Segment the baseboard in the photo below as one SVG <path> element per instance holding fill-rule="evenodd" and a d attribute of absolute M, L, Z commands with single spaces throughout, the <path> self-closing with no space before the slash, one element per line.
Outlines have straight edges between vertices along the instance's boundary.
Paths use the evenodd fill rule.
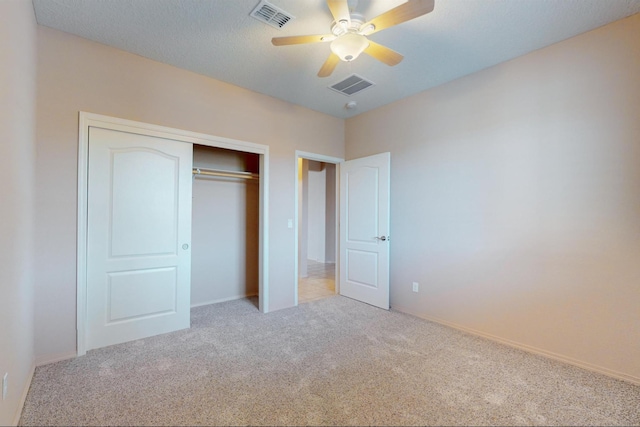
<path fill-rule="evenodd" d="M 70 352 L 53 355 L 48 355 L 37 357 L 35 363 L 36 366 L 41 366 L 65 360 L 72 359 L 77 357 L 77 352 L 73 351 L 75 352 Z"/>
<path fill-rule="evenodd" d="M 257 291 L 256 293 L 252 293 L 243 295 L 240 295 L 213 300 L 212 300 L 191 305 L 191 308 L 194 308 L 202 306 L 220 303 L 230 301 L 258 296 L 258 295 Z"/>
<path fill-rule="evenodd" d="M 19 423 L 23 409 L 33 377 L 35 370 L 37 364 L 33 363 L 26 381 L 22 392 L 17 410 L 14 417 L 12 425 L 16 427 Z"/>
<path fill-rule="evenodd" d="M 640 377 L 637 377 L 586 362 L 556 353 L 503 338 L 490 334 L 433 317 L 424 315 L 402 306 L 393 305 L 392 309 L 398 311 L 426 320 L 436 323 L 474 335 L 482 337 L 508 346 L 556 360 L 584 369 L 611 377 L 638 385 L 640 385 Z"/>

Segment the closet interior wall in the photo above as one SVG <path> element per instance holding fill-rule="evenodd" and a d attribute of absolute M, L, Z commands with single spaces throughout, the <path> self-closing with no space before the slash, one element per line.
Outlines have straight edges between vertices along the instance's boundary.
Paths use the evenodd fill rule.
<path fill-rule="evenodd" d="M 199 176 L 194 175 L 193 184 L 192 227 L 192 254 L 191 303 L 192 307 L 258 295 L 259 247 L 259 180 L 238 178 Z M 226 171 L 259 173 L 259 155 L 198 145 L 194 145 L 193 156 L 193 167 Z"/>

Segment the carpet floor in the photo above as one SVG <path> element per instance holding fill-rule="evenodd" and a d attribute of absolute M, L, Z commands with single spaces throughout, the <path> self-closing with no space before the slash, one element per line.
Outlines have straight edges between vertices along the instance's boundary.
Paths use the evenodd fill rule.
<path fill-rule="evenodd" d="M 260 313 L 252 301 L 240 300 L 192 309 L 192 329 L 90 351 L 85 356 L 37 368 L 23 410 L 20 425 L 640 425 L 640 387 L 522 351 L 394 311 L 389 312 L 338 296 L 267 314 Z"/>

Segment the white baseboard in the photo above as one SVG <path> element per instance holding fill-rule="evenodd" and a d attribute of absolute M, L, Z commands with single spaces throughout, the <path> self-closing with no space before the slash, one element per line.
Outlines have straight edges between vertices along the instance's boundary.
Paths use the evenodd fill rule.
<path fill-rule="evenodd" d="M 229 301 L 258 296 L 258 295 L 257 291 L 256 293 L 252 293 L 244 295 L 240 295 L 222 298 L 194 304 L 191 305 L 191 308 L 220 303 Z"/>
<path fill-rule="evenodd" d="M 446 321 L 433 317 L 414 312 L 414 311 L 403 306 L 393 305 L 393 309 L 413 316 L 449 327 L 474 335 L 482 337 L 499 343 L 525 351 L 543 356 L 585 369 L 594 372 L 632 383 L 636 385 L 640 385 L 640 377 L 638 377 L 613 370 L 549 351 L 493 335 Z"/>
<path fill-rule="evenodd" d="M 20 399 L 19 404 L 14 417 L 12 425 L 16 427 L 19 423 L 28 392 L 32 381 L 36 366 L 34 362 L 31 367 L 30 372 L 25 383 Z"/>
<path fill-rule="evenodd" d="M 77 357 L 77 352 L 68 352 L 59 354 L 51 355 L 46 355 L 37 357 L 35 362 L 36 366 L 41 366 L 61 361 L 71 359 Z"/>

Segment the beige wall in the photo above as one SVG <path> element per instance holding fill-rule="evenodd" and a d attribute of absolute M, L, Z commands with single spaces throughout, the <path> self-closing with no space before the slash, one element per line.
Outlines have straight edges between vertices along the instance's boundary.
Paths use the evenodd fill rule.
<path fill-rule="evenodd" d="M 309 192 L 308 188 L 309 160 L 302 158 L 298 158 L 298 277 L 308 277 L 308 204 Z"/>
<path fill-rule="evenodd" d="M 395 308 L 497 337 L 640 382 L 640 143 L 640 14 L 617 22 L 348 120 L 346 126 L 347 159 L 387 151 L 391 151 L 391 304 Z M 412 281 L 420 282 L 420 293 L 411 293 Z"/>
<path fill-rule="evenodd" d="M 325 163 L 326 175 L 325 190 L 326 188 L 325 225 L 325 263 L 336 263 L 336 218 L 337 214 L 336 207 L 336 173 L 337 169 L 335 164 Z"/>
<path fill-rule="evenodd" d="M 334 164 L 304 159 L 308 166 L 307 183 L 306 181 L 308 210 L 307 215 L 308 231 L 304 237 L 307 242 L 308 249 L 306 259 L 324 263 L 335 263 L 336 253 L 336 194 L 335 190 L 336 182 L 336 165 Z"/>
<path fill-rule="evenodd" d="M 0 425 L 11 425 L 18 419 L 22 396 L 28 386 L 34 359 L 33 326 L 33 284 L 32 280 L 33 262 L 33 172 L 35 125 L 36 25 L 31 2 L 12 0 L 0 2 L 0 85 L 0 341 L 0 380 L 8 372 L 8 390 L 6 400 L 0 402 Z"/>
<path fill-rule="evenodd" d="M 307 259 L 325 263 L 326 229 L 326 171 L 325 164 L 321 162 L 309 160 L 308 177 L 308 227 L 307 242 L 308 248 L 307 255 Z"/>
<path fill-rule="evenodd" d="M 268 145 L 270 149 L 269 218 L 270 259 L 269 270 L 271 310 L 292 306 L 294 302 L 294 231 L 287 227 L 287 219 L 294 219 L 295 150 L 312 151 L 341 158 L 344 154 L 344 121 L 256 93 L 44 27 L 38 27 L 38 99 L 36 202 L 36 230 L 38 235 L 36 284 L 36 354 L 40 363 L 75 353 L 76 285 L 75 281 L 78 118 L 78 111 L 85 111 Z"/>

